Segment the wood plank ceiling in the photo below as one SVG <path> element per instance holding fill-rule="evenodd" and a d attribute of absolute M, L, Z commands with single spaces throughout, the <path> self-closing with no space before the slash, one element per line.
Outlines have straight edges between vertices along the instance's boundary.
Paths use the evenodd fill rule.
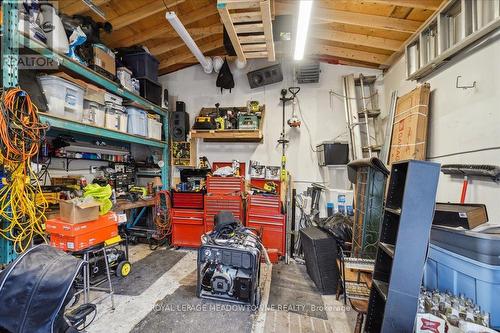
<path fill-rule="evenodd" d="M 307 45 L 308 57 L 315 58 L 328 62 L 377 68 L 385 68 L 391 65 L 401 52 L 404 44 L 440 6 L 444 0 L 315 0 Z M 104 42 L 111 47 L 125 47 L 137 44 L 145 45 L 160 62 L 160 74 L 165 74 L 198 63 L 165 18 L 165 11 L 170 10 L 175 12 L 205 55 L 226 55 L 222 39 L 223 27 L 216 5 L 218 0 L 92 0 L 104 11 L 107 20 L 113 24 L 114 28 L 111 34 L 102 33 Z M 63 13 L 89 15 L 99 22 L 103 20 L 94 13 L 80 0 L 59 1 L 59 8 Z M 284 15 L 298 16 L 298 0 L 272 0 L 273 16 Z M 278 60 L 283 55 L 275 54 Z"/>

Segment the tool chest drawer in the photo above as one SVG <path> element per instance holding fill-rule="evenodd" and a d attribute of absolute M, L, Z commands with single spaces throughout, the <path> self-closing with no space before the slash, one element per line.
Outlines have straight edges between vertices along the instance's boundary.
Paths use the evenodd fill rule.
<path fill-rule="evenodd" d="M 172 223 L 175 224 L 194 224 L 203 225 L 204 221 L 204 211 L 202 210 L 188 209 L 172 209 Z"/>
<path fill-rule="evenodd" d="M 172 226 L 172 243 L 174 246 L 185 247 L 199 247 L 201 244 L 201 237 L 203 234 L 205 229 L 203 224 L 190 224 L 174 223 Z"/>
<path fill-rule="evenodd" d="M 285 239 L 286 235 L 285 228 L 285 215 L 279 214 L 274 214 L 266 215 L 249 213 L 246 222 L 246 227 L 255 229 L 261 233 L 262 242 L 266 249 L 277 249 L 280 256 L 285 254 Z"/>
<path fill-rule="evenodd" d="M 221 211 L 229 211 L 233 213 L 234 217 L 240 221 L 244 225 L 244 217 L 245 219 L 243 204 L 243 200 L 241 196 L 231 195 L 205 195 L 204 213 L 205 221 L 206 229 L 205 227 L 206 232 L 213 230 L 214 220 L 214 216 Z"/>
<path fill-rule="evenodd" d="M 203 209 L 204 205 L 204 192 L 183 192 L 171 191 L 171 195 L 172 207 L 174 208 L 197 209 Z"/>
<path fill-rule="evenodd" d="M 247 204 L 248 210 L 258 210 L 267 211 L 273 213 L 281 213 L 281 204 L 279 196 L 254 195 L 250 195 L 247 199 Z"/>
<path fill-rule="evenodd" d="M 245 188 L 244 181 L 244 177 L 221 177 L 214 176 L 210 177 L 207 177 L 207 193 L 214 194 L 238 194 L 244 192 Z"/>

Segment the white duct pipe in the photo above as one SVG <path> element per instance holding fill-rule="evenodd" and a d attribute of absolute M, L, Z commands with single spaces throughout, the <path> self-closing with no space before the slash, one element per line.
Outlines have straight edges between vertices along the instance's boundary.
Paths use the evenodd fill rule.
<path fill-rule="evenodd" d="M 166 12 L 166 18 L 177 33 L 196 58 L 203 68 L 204 72 L 208 74 L 212 72 L 213 68 L 212 59 L 209 57 L 205 57 L 192 38 L 177 16 L 174 12 Z"/>

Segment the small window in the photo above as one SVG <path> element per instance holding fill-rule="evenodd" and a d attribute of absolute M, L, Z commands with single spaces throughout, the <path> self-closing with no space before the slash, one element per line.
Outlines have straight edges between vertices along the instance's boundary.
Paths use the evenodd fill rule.
<path fill-rule="evenodd" d="M 421 48 L 421 60 L 422 66 L 425 65 L 438 56 L 439 52 L 438 41 L 438 35 L 437 22 L 433 22 L 435 23 L 430 24 L 428 28 L 424 29 L 421 34 L 421 42 L 420 40 Z"/>
<path fill-rule="evenodd" d="M 407 46 L 406 58 L 407 60 L 407 74 L 410 75 L 417 71 L 420 67 L 419 57 L 420 53 L 419 48 L 420 50 L 419 41 L 417 40 Z"/>
<path fill-rule="evenodd" d="M 448 9 L 441 14 L 441 20 L 442 42 L 442 51 L 446 50 L 456 44 L 464 38 L 463 20 L 464 18 L 461 1 L 455 1 Z"/>

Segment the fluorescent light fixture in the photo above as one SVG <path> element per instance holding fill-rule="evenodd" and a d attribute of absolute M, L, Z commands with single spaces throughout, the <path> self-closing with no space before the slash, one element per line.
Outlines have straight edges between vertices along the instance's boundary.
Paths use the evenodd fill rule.
<path fill-rule="evenodd" d="M 312 7 L 313 1 L 311 0 L 301 0 L 300 3 L 298 20 L 296 34 L 296 39 L 294 56 L 294 60 L 303 60 L 304 52 L 309 25 Z"/>
<path fill-rule="evenodd" d="M 94 4 L 92 0 L 82 0 L 82 2 L 86 5 L 99 16 L 105 20 L 106 20 L 106 16 L 104 12 L 96 5 Z"/>
<path fill-rule="evenodd" d="M 213 69 L 213 65 L 211 57 L 205 57 L 197 45 L 181 22 L 174 12 L 166 12 L 166 18 L 177 33 L 196 58 L 201 65 L 203 69 L 207 74 L 211 73 Z"/>

